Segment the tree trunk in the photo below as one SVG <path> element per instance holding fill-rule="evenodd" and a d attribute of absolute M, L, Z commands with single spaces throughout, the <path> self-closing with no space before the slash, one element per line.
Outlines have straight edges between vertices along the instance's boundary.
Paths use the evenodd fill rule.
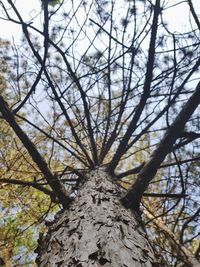
<path fill-rule="evenodd" d="M 141 223 L 131 211 L 123 207 L 119 199 L 119 193 L 116 187 L 111 181 L 108 175 L 102 170 L 96 170 L 90 172 L 87 176 L 87 181 L 80 187 L 78 195 L 70 205 L 68 209 L 63 211 L 49 228 L 47 235 L 40 238 L 37 250 L 38 254 L 37 261 L 38 266 L 52 267 L 56 266 L 75 267 L 96 267 L 100 266 L 109 267 L 138 267 L 165 266 L 159 264 L 156 259 L 152 248 L 147 239 Z"/>

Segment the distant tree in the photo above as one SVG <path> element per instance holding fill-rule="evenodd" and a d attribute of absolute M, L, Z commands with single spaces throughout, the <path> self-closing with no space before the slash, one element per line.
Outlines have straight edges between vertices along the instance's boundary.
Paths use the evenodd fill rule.
<path fill-rule="evenodd" d="M 13 209 L 19 221 L 22 212 L 17 204 L 8 202 L 8 195 L 22 193 L 22 205 L 28 216 L 33 209 L 44 232 L 40 234 L 36 251 L 37 255 L 36 262 L 38 266 L 125 266 L 200 266 L 199 255 L 200 249 L 198 224 L 200 211 L 199 206 L 199 118 L 200 91 L 199 74 L 200 57 L 199 52 L 200 45 L 199 41 L 200 23 L 196 2 L 191 0 L 174 3 L 159 0 L 151 1 L 91 0 L 42 2 L 41 10 L 37 13 L 32 13 L 29 21 L 25 20 L 19 10 L 16 1 L 0 1 L 3 13 L 2 18 L 21 26 L 23 33 L 21 45 L 13 45 L 13 51 L 7 54 L 2 50 L 3 59 L 8 68 L 3 72 L 1 81 L 3 85 L 0 98 L 1 125 L 8 127 L 10 144 L 15 140 L 14 146 L 7 150 L 8 141 L 0 144 L 0 151 L 12 151 L 11 156 L 2 158 L 1 167 L 5 169 L 0 179 L 2 192 L 8 194 L 6 198 L 9 215 Z M 168 12 L 180 6 L 187 8 L 188 14 L 184 31 L 179 32 L 171 27 L 167 20 Z M 26 224 L 36 222 L 33 215 L 18 227 L 19 232 Z M 22 248 L 21 244 L 31 247 L 22 240 L 15 247 Z M 51 217 L 58 211 L 53 220 L 46 219 L 47 211 Z M 30 194 L 30 209 L 25 208 L 28 200 Z M 15 168 L 10 164 L 16 157 Z M 7 225 L 4 220 L 2 228 L 6 229 Z M 47 231 L 43 228 L 45 219 Z M 1 255 L 3 262 L 7 260 Z M 18 250 L 18 255 L 24 254 Z M 39 226 L 35 228 L 37 234 Z"/>

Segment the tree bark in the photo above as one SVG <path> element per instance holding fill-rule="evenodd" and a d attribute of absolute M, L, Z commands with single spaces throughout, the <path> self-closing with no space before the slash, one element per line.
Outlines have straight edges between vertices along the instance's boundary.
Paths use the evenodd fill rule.
<path fill-rule="evenodd" d="M 50 227 L 48 232 L 45 237 L 40 237 L 36 251 L 38 253 L 37 262 L 38 266 L 52 267 L 56 266 L 75 267 L 97 267 L 101 266 L 108 267 L 141 267 L 164 266 L 163 263 L 160 265 L 154 254 L 153 250 L 147 239 L 146 235 L 138 215 L 134 214 L 129 210 L 122 206 L 117 188 L 112 182 L 107 173 L 102 170 L 96 170 L 88 173 L 86 181 L 81 186 L 78 195 L 70 205 L 68 209 L 63 210 L 57 217 Z"/>

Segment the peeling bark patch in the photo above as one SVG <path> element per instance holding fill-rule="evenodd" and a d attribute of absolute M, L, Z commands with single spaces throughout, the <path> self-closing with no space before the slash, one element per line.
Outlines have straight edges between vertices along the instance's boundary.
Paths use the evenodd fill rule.
<path fill-rule="evenodd" d="M 63 260 L 61 261 L 56 263 L 56 266 L 59 267 L 63 264 L 64 261 Z"/>
<path fill-rule="evenodd" d="M 100 266 L 101 265 L 105 265 L 106 263 L 110 263 L 109 262 L 105 257 L 104 259 L 103 257 L 99 259 Z"/>
<path fill-rule="evenodd" d="M 118 191 L 105 172 L 100 170 L 95 170 L 88 175 L 88 179 L 79 191 L 79 194 L 70 205 L 68 210 L 65 210 L 57 216 L 56 220 L 49 228 L 47 235 L 39 242 L 37 262 L 38 266 L 43 267 L 55 267 L 59 266 L 64 267 L 98 267 L 102 266 L 107 267 L 150 267 L 155 266 L 156 261 L 151 247 L 147 240 L 144 232 L 139 222 L 133 214 L 122 206 L 118 198 Z"/>

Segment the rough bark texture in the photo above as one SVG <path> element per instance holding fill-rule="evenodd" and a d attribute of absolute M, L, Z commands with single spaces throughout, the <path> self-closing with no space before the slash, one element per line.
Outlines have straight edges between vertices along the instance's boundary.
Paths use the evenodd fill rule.
<path fill-rule="evenodd" d="M 119 200 L 118 191 L 105 172 L 101 170 L 90 171 L 87 180 L 80 189 L 79 194 L 71 204 L 68 210 L 64 210 L 50 227 L 46 236 L 40 238 L 37 250 L 39 254 L 37 261 L 38 266 L 52 267 L 56 266 L 75 267 L 88 267 L 92 266 L 117 267 L 142 267 L 160 266 L 155 259 L 153 251 L 139 222 L 130 210 L 125 209 L 121 204 Z"/>

